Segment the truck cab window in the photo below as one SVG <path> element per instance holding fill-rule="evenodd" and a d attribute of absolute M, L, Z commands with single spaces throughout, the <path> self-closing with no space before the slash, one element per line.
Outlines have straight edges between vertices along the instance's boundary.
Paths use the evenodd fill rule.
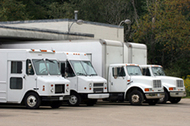
<path fill-rule="evenodd" d="M 116 68 L 112 68 L 113 77 L 115 78 L 119 77 L 123 77 L 126 76 L 125 72 L 123 67 L 114 67 Z"/>
<path fill-rule="evenodd" d="M 149 68 L 142 68 L 142 74 L 146 76 L 151 76 L 150 73 Z"/>
<path fill-rule="evenodd" d="M 74 77 L 75 75 L 71 66 L 69 62 L 67 62 L 67 63 L 66 67 L 67 65 L 66 69 L 66 73 L 68 77 Z"/>
<path fill-rule="evenodd" d="M 125 66 L 127 67 L 127 71 L 130 76 L 133 75 L 131 76 L 142 75 L 140 68 L 141 67 L 135 66 Z"/>
<path fill-rule="evenodd" d="M 32 65 L 31 60 L 27 59 L 26 62 L 26 74 L 29 75 L 34 75 L 34 70 Z"/>

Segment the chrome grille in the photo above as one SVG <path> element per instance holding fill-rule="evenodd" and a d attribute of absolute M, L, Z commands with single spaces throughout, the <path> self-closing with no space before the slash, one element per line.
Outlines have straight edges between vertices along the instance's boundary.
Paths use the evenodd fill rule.
<path fill-rule="evenodd" d="M 177 87 L 183 87 L 183 80 L 177 80 Z"/>
<path fill-rule="evenodd" d="M 94 87 L 101 86 L 103 86 L 103 83 L 94 83 Z"/>
<path fill-rule="evenodd" d="M 103 88 L 95 88 L 92 90 L 96 93 L 103 92 Z"/>
<path fill-rule="evenodd" d="M 161 86 L 161 80 L 154 80 L 153 83 L 153 88 L 161 88 L 162 84 Z"/>
<path fill-rule="evenodd" d="M 104 88 L 104 83 L 94 83 L 93 85 L 93 89 L 94 93 L 98 93 L 103 92 Z"/>
<path fill-rule="evenodd" d="M 65 93 L 65 85 L 64 84 L 60 85 L 61 84 L 56 84 L 55 87 L 55 94 L 60 93 Z"/>

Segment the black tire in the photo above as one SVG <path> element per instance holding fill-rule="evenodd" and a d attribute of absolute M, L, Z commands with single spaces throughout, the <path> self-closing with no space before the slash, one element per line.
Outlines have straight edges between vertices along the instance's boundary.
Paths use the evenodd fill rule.
<path fill-rule="evenodd" d="M 72 92 L 70 96 L 70 100 L 69 98 L 68 103 L 70 106 L 79 106 L 79 105 L 81 102 L 81 96 L 78 94 L 74 92 Z"/>
<path fill-rule="evenodd" d="M 171 97 L 170 102 L 174 104 L 178 103 L 181 99 L 181 97 L 175 97 L 173 98 L 172 99 Z"/>
<path fill-rule="evenodd" d="M 142 93 L 141 92 L 137 90 L 133 90 L 129 95 L 129 102 L 133 105 L 142 105 L 143 101 L 144 101 L 144 97 Z"/>
<path fill-rule="evenodd" d="M 95 103 L 96 105 L 97 99 L 88 99 L 86 103 L 88 107 L 89 106 L 94 106 Z"/>
<path fill-rule="evenodd" d="M 59 108 L 62 104 L 64 102 L 60 101 L 55 101 L 57 102 L 52 102 L 51 105 L 52 108 Z"/>
<path fill-rule="evenodd" d="M 39 107 L 41 103 L 41 100 L 39 96 L 37 96 L 39 95 L 33 92 L 31 92 L 27 94 L 24 101 L 27 108 L 32 109 L 40 108 Z"/>
<path fill-rule="evenodd" d="M 152 100 L 151 100 L 147 103 L 150 105 L 156 105 L 158 103 L 159 99 L 154 99 Z"/>
<path fill-rule="evenodd" d="M 168 92 L 164 90 L 165 95 L 164 98 L 159 99 L 158 103 L 164 104 L 168 101 L 169 97 L 169 96 Z"/>

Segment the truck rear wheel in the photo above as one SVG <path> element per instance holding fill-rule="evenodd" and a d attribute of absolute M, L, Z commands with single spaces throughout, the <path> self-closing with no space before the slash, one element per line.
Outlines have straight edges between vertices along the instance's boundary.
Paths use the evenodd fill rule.
<path fill-rule="evenodd" d="M 150 105 L 156 105 L 158 103 L 159 99 L 154 99 L 152 100 L 151 100 L 147 103 Z"/>
<path fill-rule="evenodd" d="M 51 105 L 52 108 L 58 108 L 62 105 L 62 101 L 54 101 L 56 102 L 52 102 Z"/>
<path fill-rule="evenodd" d="M 171 98 L 170 102 L 173 103 L 178 103 L 181 99 L 181 97 L 173 97 L 175 98 Z"/>
<path fill-rule="evenodd" d="M 165 95 L 163 98 L 159 99 L 158 103 L 164 104 L 168 101 L 169 97 L 169 95 L 167 91 L 164 91 Z"/>
<path fill-rule="evenodd" d="M 70 106 L 79 106 L 80 102 L 81 104 L 81 99 L 80 95 L 74 92 L 72 92 L 70 96 L 70 100 L 69 98 L 68 103 Z"/>
<path fill-rule="evenodd" d="M 41 100 L 39 96 L 35 93 L 33 92 L 31 92 L 27 94 L 24 101 L 27 108 L 32 109 L 40 108 L 39 107 L 41 103 Z"/>
<path fill-rule="evenodd" d="M 133 90 L 129 95 L 129 102 L 133 105 L 141 105 L 143 103 L 144 99 L 143 95 L 140 91 L 136 90 Z"/>
<path fill-rule="evenodd" d="M 97 99 L 88 99 L 86 103 L 88 107 L 89 106 L 93 106 L 95 103 L 96 105 Z"/>

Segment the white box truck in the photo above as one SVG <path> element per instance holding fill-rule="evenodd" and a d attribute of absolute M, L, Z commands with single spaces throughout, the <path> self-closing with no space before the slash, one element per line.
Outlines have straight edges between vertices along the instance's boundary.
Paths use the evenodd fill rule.
<path fill-rule="evenodd" d="M 1 69 L 0 76 L 0 103 L 8 103 L 21 104 L 25 104 L 27 108 L 33 109 L 37 108 L 41 105 L 49 105 L 53 108 L 59 108 L 62 103 L 64 99 L 68 99 L 70 94 L 70 81 L 63 78 L 59 72 L 58 63 L 56 60 L 55 52 L 51 50 L 45 50 L 23 49 L 0 49 L 0 71 Z"/>
<path fill-rule="evenodd" d="M 183 79 L 175 77 L 172 77 L 166 76 L 163 70 L 162 66 L 158 65 L 147 65 L 147 48 L 145 44 L 133 43 L 126 43 L 124 47 L 125 51 L 124 56 L 125 59 L 124 60 L 129 62 L 130 63 L 135 63 L 140 64 L 140 67 L 142 71 L 142 74 L 146 76 L 158 77 L 161 79 L 165 94 L 164 98 L 161 98 L 159 102 L 161 103 L 165 103 L 168 101 L 170 101 L 172 103 L 178 103 L 181 99 L 181 98 L 186 96 L 185 88 L 184 84 Z"/>
<path fill-rule="evenodd" d="M 181 99 L 181 98 L 186 96 L 186 93 L 184 84 L 183 79 L 175 77 L 166 76 L 163 69 L 161 65 L 140 65 L 140 67 L 142 71 L 143 75 L 148 76 L 157 77 L 161 78 L 163 86 L 164 86 L 165 97 L 159 100 L 161 101 L 158 102 L 163 103 L 167 103 L 165 102 L 170 101 L 172 103 L 178 103 Z"/>
<path fill-rule="evenodd" d="M 43 48 L 54 49 L 60 51 L 68 51 L 81 52 L 93 54 L 89 56 L 96 71 L 99 75 L 105 78 L 108 82 L 107 89 L 110 95 L 109 99 L 113 101 L 120 101 L 129 100 L 131 104 L 142 104 L 142 102 L 147 102 L 152 105 L 155 105 L 159 99 L 164 97 L 163 87 L 159 78 L 141 76 L 141 73 L 139 73 L 140 68 L 136 65 L 132 66 L 134 65 L 124 63 L 124 43 L 119 41 L 105 40 L 100 39 L 98 40 L 75 40 L 53 41 L 44 41 L 18 42 L 2 43 L 1 48 L 15 48 L 38 47 Z M 131 71 L 128 71 L 128 66 Z"/>
<path fill-rule="evenodd" d="M 97 75 L 97 74 L 91 63 L 91 62 L 86 53 L 72 52 L 59 52 L 57 53 L 56 53 L 58 61 L 59 61 L 62 75 L 67 78 L 71 82 L 70 91 L 71 96 L 68 102 L 70 106 L 71 105 L 74 106 L 78 105 L 83 102 L 84 103 L 85 103 L 89 106 L 91 106 L 95 104 L 98 98 L 99 99 L 108 98 L 109 96 L 109 94 L 107 92 L 107 83 L 106 79 L 103 78 Z"/>

